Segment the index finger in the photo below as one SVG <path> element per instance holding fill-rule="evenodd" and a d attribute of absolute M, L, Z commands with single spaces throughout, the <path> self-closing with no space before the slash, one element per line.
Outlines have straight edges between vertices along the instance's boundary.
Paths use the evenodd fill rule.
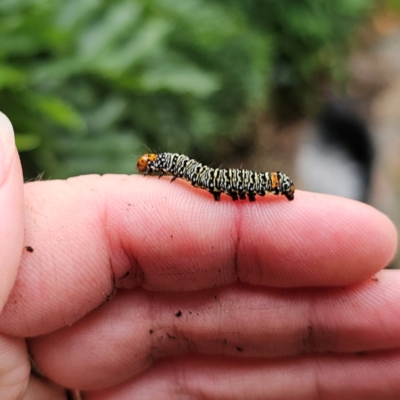
<path fill-rule="evenodd" d="M 139 285 L 149 290 L 170 291 L 196 290 L 230 284 L 238 280 L 258 285 L 288 287 L 292 286 L 345 285 L 364 279 L 386 266 L 392 257 L 396 246 L 396 234 L 394 226 L 385 216 L 367 205 L 340 198 L 297 191 L 295 200 L 289 203 L 284 197 L 264 197 L 255 203 L 233 202 L 227 197 L 215 203 L 208 193 L 192 187 L 184 181 L 170 184 L 168 179 L 163 179 L 109 175 L 104 177 L 86 176 L 63 181 L 37 182 L 26 185 L 26 242 L 33 251 L 25 252 L 15 287 L 0 318 L 0 329 L 13 334 L 31 336 L 44 333 L 72 323 L 111 297 L 115 287 L 131 288 Z"/>

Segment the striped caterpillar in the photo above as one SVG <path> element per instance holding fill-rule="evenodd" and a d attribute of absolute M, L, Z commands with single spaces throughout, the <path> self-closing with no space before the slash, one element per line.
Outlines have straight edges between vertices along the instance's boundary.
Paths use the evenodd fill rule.
<path fill-rule="evenodd" d="M 172 153 L 161 153 L 159 154 L 144 154 L 138 159 L 137 166 L 138 171 L 147 175 L 155 172 L 159 172 L 159 177 L 166 175 L 173 176 L 171 182 L 178 178 L 184 179 L 190 182 L 193 186 L 208 190 L 213 195 L 215 200 L 219 202 L 221 193 L 228 194 L 233 200 L 246 199 L 246 194 L 250 201 L 255 201 L 255 195 L 263 196 L 267 193 L 279 194 L 283 195 L 289 200 L 293 200 L 295 188 L 290 178 L 281 172 L 261 173 L 243 169 L 228 169 L 212 168 L 201 164 L 201 163 L 182 154 Z"/>

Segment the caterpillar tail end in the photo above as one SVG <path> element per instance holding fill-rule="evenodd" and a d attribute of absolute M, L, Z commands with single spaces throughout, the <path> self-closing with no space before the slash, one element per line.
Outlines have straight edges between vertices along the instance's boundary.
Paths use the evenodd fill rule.
<path fill-rule="evenodd" d="M 151 163 L 155 161 L 157 157 L 157 155 L 155 154 L 143 154 L 138 160 L 136 165 L 136 169 L 141 173 L 144 173 L 149 172 L 150 166 L 149 168 L 149 163 Z"/>
<path fill-rule="evenodd" d="M 290 190 L 285 193 L 284 194 L 285 197 L 290 201 L 294 200 L 295 185 L 294 187 L 293 183 L 290 187 Z"/>

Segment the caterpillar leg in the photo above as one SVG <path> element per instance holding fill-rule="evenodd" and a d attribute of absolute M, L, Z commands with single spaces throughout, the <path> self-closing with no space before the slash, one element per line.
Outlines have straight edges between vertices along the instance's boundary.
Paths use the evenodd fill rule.
<path fill-rule="evenodd" d="M 239 197 L 241 200 L 245 200 L 246 198 L 246 193 L 244 192 L 239 192 Z"/>
<path fill-rule="evenodd" d="M 221 192 L 216 192 L 210 191 L 210 193 L 214 196 L 214 200 L 216 201 L 220 201 Z"/>
<path fill-rule="evenodd" d="M 177 176 L 173 176 L 170 182 L 171 183 L 179 177 Z"/>
<path fill-rule="evenodd" d="M 248 195 L 249 201 L 251 202 L 256 200 L 255 194 L 251 192 L 249 192 Z"/>
<path fill-rule="evenodd" d="M 229 191 L 231 192 L 226 193 L 233 199 L 231 200 L 237 201 L 238 199 L 238 194 L 235 192 Z"/>

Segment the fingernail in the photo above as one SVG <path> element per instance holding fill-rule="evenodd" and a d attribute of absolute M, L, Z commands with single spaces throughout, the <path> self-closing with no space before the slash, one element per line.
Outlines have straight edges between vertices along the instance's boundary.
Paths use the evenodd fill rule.
<path fill-rule="evenodd" d="M 5 114 L 0 111 L 0 176 L 7 172 L 12 158 L 15 152 L 15 144 L 14 133 L 12 125 L 10 121 Z"/>

